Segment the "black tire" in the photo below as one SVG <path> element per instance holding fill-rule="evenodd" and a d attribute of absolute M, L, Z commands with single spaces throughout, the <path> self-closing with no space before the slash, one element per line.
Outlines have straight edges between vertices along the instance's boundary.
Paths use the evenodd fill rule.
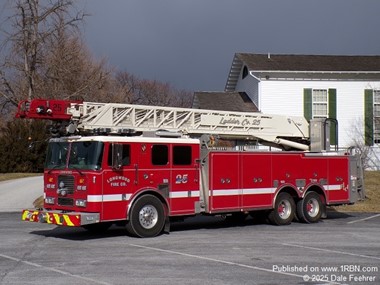
<path fill-rule="evenodd" d="M 92 233 L 103 233 L 109 229 L 111 227 L 112 223 L 110 222 L 101 222 L 103 223 L 99 223 L 84 225 L 82 226 L 83 228 Z"/>
<path fill-rule="evenodd" d="M 292 220 L 294 219 L 295 213 L 295 204 L 294 200 L 291 195 L 285 192 L 283 192 L 277 195 L 274 209 L 269 212 L 268 218 L 270 222 L 271 223 L 275 225 L 287 225 L 291 224 Z"/>
<path fill-rule="evenodd" d="M 303 199 L 298 201 L 297 204 L 297 216 L 300 221 L 306 223 L 315 223 L 319 221 L 322 215 L 323 211 L 323 205 L 319 194 L 313 191 L 311 191 L 306 193 Z"/>
<path fill-rule="evenodd" d="M 165 223 L 165 213 L 164 208 L 162 203 L 156 196 L 150 195 L 145 195 L 138 198 L 132 206 L 130 212 L 129 221 L 126 226 L 127 230 L 131 235 L 139 237 L 153 237 L 159 235 L 162 231 L 164 227 Z"/>

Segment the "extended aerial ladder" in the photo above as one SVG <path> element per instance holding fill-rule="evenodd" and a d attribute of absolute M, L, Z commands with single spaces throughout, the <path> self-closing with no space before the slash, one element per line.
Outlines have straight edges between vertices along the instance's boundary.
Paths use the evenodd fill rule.
<path fill-rule="evenodd" d="M 258 112 L 238 112 L 169 107 L 148 106 L 142 105 L 56 100 L 35 99 L 30 101 L 21 101 L 16 116 L 20 118 L 46 119 L 54 121 L 51 130 L 54 135 L 99 134 L 132 135 L 149 132 L 154 132 L 158 135 L 167 136 L 175 136 L 200 137 L 204 135 L 216 135 L 222 139 L 232 139 L 242 141 L 256 141 L 262 144 L 286 149 L 309 150 L 309 125 L 304 117 L 298 116 L 269 115 Z"/>

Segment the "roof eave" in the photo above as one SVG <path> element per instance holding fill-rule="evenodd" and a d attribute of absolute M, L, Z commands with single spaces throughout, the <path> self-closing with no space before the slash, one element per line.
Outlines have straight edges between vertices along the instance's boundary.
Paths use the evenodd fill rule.
<path fill-rule="evenodd" d="M 380 74 L 380 71 L 308 71 L 302 70 L 304 71 L 296 70 L 298 71 L 292 70 L 250 70 L 251 73 L 265 73 L 263 72 L 272 73 L 301 73 L 324 74 Z"/>
<path fill-rule="evenodd" d="M 236 85 L 238 81 L 240 73 L 243 63 L 243 61 L 239 58 L 237 53 L 235 53 L 231 66 L 230 70 L 225 87 L 225 91 L 228 92 L 235 91 Z"/>

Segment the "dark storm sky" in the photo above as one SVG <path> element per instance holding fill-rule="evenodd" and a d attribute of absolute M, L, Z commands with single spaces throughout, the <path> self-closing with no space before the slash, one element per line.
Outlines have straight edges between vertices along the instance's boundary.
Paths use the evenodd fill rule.
<path fill-rule="evenodd" d="M 79 1 L 92 16 L 87 18 L 84 30 L 87 44 L 95 56 L 104 56 L 117 68 L 134 74 L 143 78 L 152 79 L 171 83 L 174 87 L 191 91 L 204 91 L 223 90 L 233 57 L 236 52 L 306 54 L 380 55 L 380 0 L 374 0 L 239 0 L 82 0 Z"/>

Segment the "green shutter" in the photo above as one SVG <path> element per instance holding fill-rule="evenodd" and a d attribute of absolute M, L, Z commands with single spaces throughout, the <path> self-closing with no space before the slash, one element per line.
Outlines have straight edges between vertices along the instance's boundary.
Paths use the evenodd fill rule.
<path fill-rule="evenodd" d="M 305 87 L 303 97 L 304 112 L 304 116 L 307 121 L 308 121 L 309 123 L 312 118 L 312 89 L 306 89 Z"/>
<path fill-rule="evenodd" d="M 365 141 L 365 145 L 370 146 L 374 145 L 373 144 L 373 132 L 374 128 L 373 123 L 373 90 L 369 89 L 366 89 L 364 95 L 364 117 Z"/>
<path fill-rule="evenodd" d="M 337 98 L 336 89 L 329 89 L 328 92 L 328 117 L 332 119 L 337 119 Z M 336 124 L 332 123 L 331 122 L 330 133 L 330 143 L 331 145 L 335 145 L 337 144 L 337 140 L 336 133 L 337 128 Z"/>

